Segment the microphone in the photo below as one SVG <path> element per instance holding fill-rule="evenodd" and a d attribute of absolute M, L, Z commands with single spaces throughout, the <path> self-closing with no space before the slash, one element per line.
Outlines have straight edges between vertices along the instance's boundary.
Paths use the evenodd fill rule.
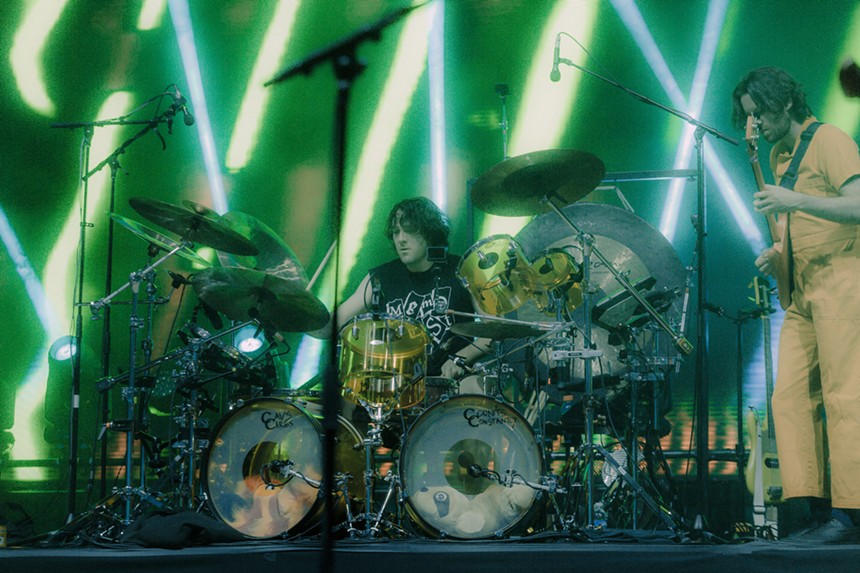
<path fill-rule="evenodd" d="M 469 374 L 474 374 L 478 371 L 471 367 L 466 363 L 465 359 L 458 355 L 450 355 L 449 353 L 448 357 L 454 364 L 462 368 Z"/>
<path fill-rule="evenodd" d="M 559 63 L 560 58 L 559 54 L 560 50 L 560 43 L 561 33 L 556 35 L 554 50 L 553 64 L 550 76 L 550 80 L 553 82 L 557 82 L 560 80 Z"/>
<path fill-rule="evenodd" d="M 175 100 L 173 105 L 171 106 L 175 111 L 178 110 L 183 113 L 183 121 L 186 126 L 191 126 L 195 124 L 195 119 L 187 107 L 187 101 L 181 93 L 178 88 L 172 96 Z"/>
<path fill-rule="evenodd" d="M 468 476 L 475 478 L 482 477 L 487 477 L 487 470 L 483 469 L 480 465 L 476 464 L 470 464 L 467 469 Z"/>
<path fill-rule="evenodd" d="M 183 285 L 187 285 L 191 284 L 187 277 L 169 270 L 166 270 L 172 280 L 171 284 L 172 288 L 176 289 Z"/>
<path fill-rule="evenodd" d="M 374 315 L 378 315 L 380 313 L 381 295 L 381 291 L 382 291 L 380 279 L 375 274 L 371 276 L 371 285 L 372 289 L 371 304 L 371 310 Z"/>

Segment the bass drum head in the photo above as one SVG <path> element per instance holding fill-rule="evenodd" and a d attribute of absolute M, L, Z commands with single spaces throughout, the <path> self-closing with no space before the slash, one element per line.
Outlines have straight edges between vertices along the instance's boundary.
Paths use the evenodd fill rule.
<path fill-rule="evenodd" d="M 301 479 L 293 478 L 281 487 L 269 487 L 263 477 L 267 464 L 275 460 L 294 462 L 292 469 L 314 480 L 320 480 L 322 473 L 323 445 L 320 424 L 297 405 L 273 398 L 264 398 L 250 401 L 229 414 L 219 422 L 203 465 L 204 483 L 207 489 L 208 502 L 215 515 L 232 528 L 252 538 L 265 538 L 301 533 L 320 522 L 323 506 L 318 490 Z M 285 480 L 279 476 L 269 480 L 281 484 Z"/>
<path fill-rule="evenodd" d="M 441 401 L 421 414 L 410 428 L 402 449 L 399 464 L 407 511 L 420 529 L 433 536 L 463 539 L 477 539 L 503 535 L 526 518 L 535 503 L 538 491 L 520 483 L 508 488 L 486 477 L 470 475 L 469 467 L 492 471 L 504 479 L 509 478 L 508 469 L 527 482 L 538 482 L 542 473 L 543 459 L 530 425 L 516 410 L 489 397 L 478 395 L 460 395 Z"/>

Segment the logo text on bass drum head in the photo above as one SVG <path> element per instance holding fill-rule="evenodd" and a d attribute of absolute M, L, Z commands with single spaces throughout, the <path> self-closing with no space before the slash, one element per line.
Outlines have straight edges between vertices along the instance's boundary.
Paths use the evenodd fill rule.
<path fill-rule="evenodd" d="M 473 408 L 466 408 L 463 413 L 464 417 L 469 425 L 473 427 L 501 425 L 504 425 L 512 429 L 515 424 L 514 418 L 500 410 L 495 409 Z"/>
<path fill-rule="evenodd" d="M 263 411 L 261 414 L 261 420 L 266 429 L 271 430 L 277 428 L 286 428 L 293 425 L 292 416 L 289 412 L 283 411 Z"/>

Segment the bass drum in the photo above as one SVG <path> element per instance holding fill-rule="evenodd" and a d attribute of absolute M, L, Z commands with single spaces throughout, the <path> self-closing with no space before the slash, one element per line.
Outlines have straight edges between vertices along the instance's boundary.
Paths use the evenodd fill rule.
<path fill-rule="evenodd" d="M 294 403 L 274 398 L 262 398 L 248 402 L 222 419 L 217 426 L 202 466 L 202 476 L 210 508 L 216 516 L 229 526 L 250 538 L 267 538 L 296 535 L 312 530 L 322 522 L 324 506 L 319 490 L 300 478 L 272 477 L 277 473 L 268 466 L 274 461 L 291 461 L 291 469 L 317 482 L 322 478 L 323 443 L 321 424 L 302 407 Z M 353 475 L 353 480 L 360 479 L 361 455 L 353 446 L 361 443 L 361 437 L 346 419 L 339 416 L 338 443 L 335 456 L 335 471 L 347 471 Z M 343 499 L 338 499 L 337 506 L 343 508 Z"/>
<path fill-rule="evenodd" d="M 509 472 L 528 482 L 537 483 L 542 473 L 543 459 L 530 425 L 516 410 L 489 397 L 480 395 L 459 395 L 440 402 L 423 412 L 409 429 L 401 451 L 399 469 L 407 511 L 418 528 L 431 536 L 461 539 L 478 539 L 504 535 L 532 516 L 538 492 L 525 485 L 502 486 L 498 481 L 478 474 L 482 472 L 499 477 L 503 480 L 511 478 Z"/>

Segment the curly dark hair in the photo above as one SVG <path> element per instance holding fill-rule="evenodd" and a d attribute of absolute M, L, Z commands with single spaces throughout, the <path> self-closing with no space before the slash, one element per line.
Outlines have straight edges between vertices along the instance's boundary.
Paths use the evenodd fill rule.
<path fill-rule="evenodd" d="M 748 94 L 756 105 L 760 113 L 780 113 L 790 102 L 793 106 L 787 111 L 791 118 L 800 124 L 812 114 L 801 84 L 796 81 L 786 71 L 773 67 L 763 67 L 752 70 L 737 84 L 732 95 L 732 121 L 734 126 L 739 129 L 744 129 L 747 115 L 744 111 L 740 101 L 743 94 Z"/>
<path fill-rule="evenodd" d="M 402 229 L 410 233 L 417 234 L 424 238 L 430 246 L 448 246 L 448 238 L 450 231 L 450 223 L 448 217 L 430 200 L 424 197 L 417 197 L 401 201 L 392 207 L 388 217 L 385 229 L 385 236 L 392 241 L 395 227 L 399 224 Z"/>

